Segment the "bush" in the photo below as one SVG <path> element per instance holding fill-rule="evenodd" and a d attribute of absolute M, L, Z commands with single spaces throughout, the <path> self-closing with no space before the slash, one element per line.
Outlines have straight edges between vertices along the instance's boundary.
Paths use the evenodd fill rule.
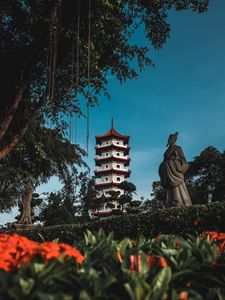
<path fill-rule="evenodd" d="M 219 300 L 224 299 L 225 289 L 225 256 L 223 243 L 225 239 L 225 234 L 208 233 L 197 237 L 191 236 L 186 239 L 171 235 L 161 235 L 154 239 L 148 239 L 141 237 L 137 240 L 124 239 L 120 242 L 113 239 L 113 233 L 107 234 L 102 229 L 94 235 L 89 231 L 85 234 L 85 238 L 78 242 L 74 250 L 68 245 L 51 242 L 38 244 L 17 236 L 8 237 L 0 235 L 2 243 L 2 251 L 5 255 L 4 259 L 0 258 L 4 262 L 10 258 L 13 268 L 5 268 L 5 264 L 0 263 L 0 299 L 15 300 L 45 300 L 49 299 L 62 300 L 169 300 L 185 300 L 190 299 L 203 300 Z M 69 260 L 65 255 L 59 256 L 59 247 L 64 248 L 69 256 L 74 255 Z M 14 255 L 15 250 L 19 261 L 19 265 Z M 11 242 L 5 242 L 7 237 Z M 214 243 L 214 238 L 219 244 Z M 57 250 L 55 255 L 53 248 Z M 77 258 L 81 258 L 78 264 Z M 5 270 L 1 270 L 2 265 Z M 44 253 L 44 262 L 42 258 Z"/>
<path fill-rule="evenodd" d="M 220 202 L 216 202 L 205 205 L 195 205 L 187 207 L 164 209 L 158 209 L 153 212 L 131 215 L 127 215 L 110 217 L 87 223 L 81 224 L 61 225 L 45 227 L 42 227 L 27 231 L 20 231 L 19 234 L 24 235 L 35 241 L 40 241 L 45 240 L 49 241 L 57 239 L 61 242 L 65 242 L 71 244 L 75 241 L 82 239 L 86 230 L 97 231 L 101 228 L 107 233 L 113 231 L 115 239 L 121 240 L 126 237 L 133 239 L 135 239 L 141 234 L 146 237 L 153 238 L 160 234 L 174 234 L 184 236 L 188 234 L 200 233 L 203 231 L 218 231 L 225 232 L 225 203 Z"/>

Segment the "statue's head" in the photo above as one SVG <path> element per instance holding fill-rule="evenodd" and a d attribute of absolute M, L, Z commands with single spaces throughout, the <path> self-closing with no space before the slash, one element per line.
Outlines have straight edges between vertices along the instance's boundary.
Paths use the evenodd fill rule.
<path fill-rule="evenodd" d="M 175 134 L 170 134 L 168 139 L 167 146 L 167 147 L 171 145 L 174 145 L 176 143 L 177 137 L 179 133 L 177 132 L 173 133 Z"/>

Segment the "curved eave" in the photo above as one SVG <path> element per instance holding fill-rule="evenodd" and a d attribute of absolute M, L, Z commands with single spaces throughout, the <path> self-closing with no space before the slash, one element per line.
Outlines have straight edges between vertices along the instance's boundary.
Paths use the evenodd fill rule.
<path fill-rule="evenodd" d="M 115 161 L 124 162 L 124 166 L 129 166 L 131 160 L 130 158 L 126 158 L 114 156 L 110 156 L 106 157 L 103 157 L 99 158 L 97 157 L 95 158 L 96 166 L 101 166 L 101 162 L 102 163 L 109 161 Z"/>
<path fill-rule="evenodd" d="M 116 182 L 111 181 L 107 182 L 103 182 L 97 183 L 95 181 L 95 188 L 100 188 L 111 187 L 115 186 L 117 187 L 122 183 L 120 182 Z"/>
<path fill-rule="evenodd" d="M 119 145 L 110 144 L 112 145 L 107 145 L 99 147 L 100 146 L 96 146 L 95 148 L 96 152 L 96 155 L 100 155 L 101 153 L 106 151 L 107 150 L 120 150 L 124 152 L 124 153 L 128 155 L 130 150 L 130 149 L 129 145 L 128 147 L 124 147 Z"/>
<path fill-rule="evenodd" d="M 118 139 L 120 139 L 129 141 L 130 137 L 130 136 L 121 135 L 121 134 L 117 132 L 113 127 L 112 129 L 111 129 L 106 133 L 102 135 L 97 136 L 95 137 L 97 141 L 102 140 L 104 140 L 110 137 L 120 138 Z"/>
<path fill-rule="evenodd" d="M 130 176 L 131 172 L 131 170 L 124 170 L 112 168 L 110 169 L 96 170 L 94 171 L 97 178 L 98 177 L 99 177 L 105 174 L 106 174 L 106 175 L 110 173 L 110 174 L 114 173 L 115 174 L 124 174 L 126 178 Z"/>
<path fill-rule="evenodd" d="M 114 212 L 110 211 L 96 211 L 92 212 L 93 217 L 94 216 L 103 215 L 110 215 Z"/>

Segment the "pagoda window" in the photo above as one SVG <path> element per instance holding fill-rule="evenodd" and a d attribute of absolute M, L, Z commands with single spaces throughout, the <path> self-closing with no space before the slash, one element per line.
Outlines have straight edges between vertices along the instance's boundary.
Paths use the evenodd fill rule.
<path fill-rule="evenodd" d="M 106 165 L 105 168 L 108 168 L 109 166 L 110 165 Z"/>
<path fill-rule="evenodd" d="M 120 156 L 120 153 L 118 151 L 117 156 Z"/>
<path fill-rule="evenodd" d="M 115 166 L 118 168 L 122 167 L 118 164 Z"/>
<path fill-rule="evenodd" d="M 108 151 L 106 154 L 105 152 L 105 156 L 109 156 L 109 155 Z"/>
<path fill-rule="evenodd" d="M 107 178 L 106 176 L 105 181 L 108 181 L 108 177 Z"/>
<path fill-rule="evenodd" d="M 120 209 L 121 207 L 121 205 L 117 205 L 117 209 Z"/>
<path fill-rule="evenodd" d="M 106 145 L 110 144 L 108 143 L 110 142 L 106 142 Z"/>
<path fill-rule="evenodd" d="M 121 178 L 119 177 L 117 177 L 117 181 L 121 181 Z"/>
<path fill-rule="evenodd" d="M 117 141 L 116 144 L 119 145 L 121 143 Z"/>

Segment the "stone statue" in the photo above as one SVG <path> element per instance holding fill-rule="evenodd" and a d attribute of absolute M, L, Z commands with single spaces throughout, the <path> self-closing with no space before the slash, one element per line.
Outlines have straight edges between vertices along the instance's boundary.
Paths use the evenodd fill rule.
<path fill-rule="evenodd" d="M 188 169 L 189 166 L 186 160 L 183 152 L 181 147 L 180 147 L 175 144 L 178 136 L 178 132 L 170 135 L 168 139 L 167 147 L 168 147 L 164 155 L 164 159 L 159 168 L 159 173 L 161 180 L 161 185 L 165 188 L 166 192 L 166 198 L 164 203 L 165 207 L 179 206 L 190 205 L 192 204 L 187 188 L 184 181 L 184 175 Z"/>
<path fill-rule="evenodd" d="M 31 201 L 33 192 L 33 188 L 31 183 L 28 183 L 25 188 L 25 190 L 22 196 L 22 211 L 20 219 L 18 223 L 19 224 L 28 225 L 32 225 L 31 210 Z"/>

